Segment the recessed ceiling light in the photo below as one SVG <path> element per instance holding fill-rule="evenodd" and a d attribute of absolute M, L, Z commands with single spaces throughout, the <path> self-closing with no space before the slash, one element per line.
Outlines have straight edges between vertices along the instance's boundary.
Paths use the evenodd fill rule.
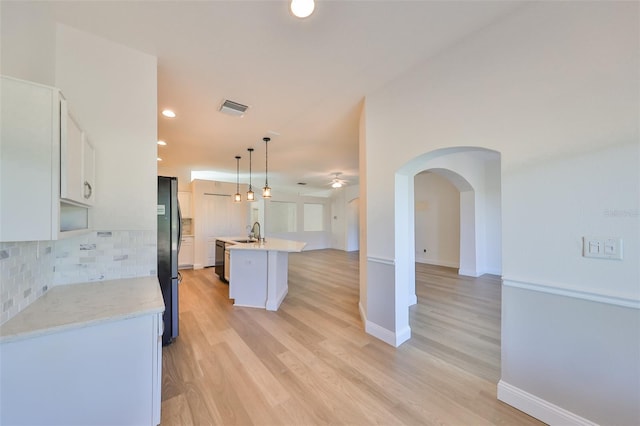
<path fill-rule="evenodd" d="M 167 144 L 166 142 L 162 140 L 159 140 L 158 139 L 157 144 L 162 146 L 166 146 Z"/>
<path fill-rule="evenodd" d="M 315 6 L 314 0 L 291 0 L 290 9 L 293 15 L 299 18 L 305 18 L 309 16 L 313 13 Z"/>
<path fill-rule="evenodd" d="M 173 110 L 166 109 L 162 111 L 162 115 L 169 118 L 175 118 L 176 116 L 175 112 L 171 111 Z"/>

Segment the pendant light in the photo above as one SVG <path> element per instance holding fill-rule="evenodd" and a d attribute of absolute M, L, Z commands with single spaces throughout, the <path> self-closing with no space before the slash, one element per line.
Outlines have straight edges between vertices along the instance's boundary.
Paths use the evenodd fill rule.
<path fill-rule="evenodd" d="M 237 162 L 237 191 L 235 195 L 234 196 L 234 202 L 238 203 L 242 201 L 241 195 L 239 191 L 239 160 L 242 158 L 239 156 L 235 156 L 235 158 Z"/>
<path fill-rule="evenodd" d="M 247 201 L 255 201 L 255 195 L 253 191 L 252 192 L 251 173 L 251 166 L 252 152 L 255 150 L 252 148 L 248 148 L 250 160 L 250 171 L 249 169 L 250 174 L 249 176 L 250 180 L 249 185 L 249 189 L 247 193 Z"/>
<path fill-rule="evenodd" d="M 265 185 L 263 189 L 263 193 L 262 194 L 263 198 L 271 198 L 271 189 L 268 184 L 268 143 L 271 139 L 268 137 L 264 137 L 263 140 L 265 143 Z"/>

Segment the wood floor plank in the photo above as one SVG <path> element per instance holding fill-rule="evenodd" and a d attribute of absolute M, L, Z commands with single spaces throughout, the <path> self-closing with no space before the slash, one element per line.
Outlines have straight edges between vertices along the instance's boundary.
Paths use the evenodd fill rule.
<path fill-rule="evenodd" d="M 390 346 L 364 332 L 359 312 L 359 255 L 335 250 L 317 250 L 291 254 L 289 260 L 289 292 L 278 311 L 234 307 L 228 296 L 228 285 L 219 280 L 212 268 L 182 271 L 183 280 L 180 286 L 180 335 L 174 343 L 163 349 L 162 425 L 371 425 L 538 425 L 543 424 L 496 399 L 496 385 L 500 378 L 500 333 L 501 283 L 499 277 L 488 275 L 479 278 L 461 277 L 451 268 L 416 264 L 416 293 L 419 301 L 409 311 L 412 338 L 398 348 Z"/>

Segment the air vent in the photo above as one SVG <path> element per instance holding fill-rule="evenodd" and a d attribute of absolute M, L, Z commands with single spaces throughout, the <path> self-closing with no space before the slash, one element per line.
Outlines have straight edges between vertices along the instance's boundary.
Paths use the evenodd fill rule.
<path fill-rule="evenodd" d="M 305 182 L 299 182 L 296 184 L 303 186 L 307 185 L 307 183 Z"/>
<path fill-rule="evenodd" d="M 219 111 L 226 114 L 239 117 L 242 117 L 248 108 L 248 106 L 229 100 L 225 100 L 220 107 Z"/>

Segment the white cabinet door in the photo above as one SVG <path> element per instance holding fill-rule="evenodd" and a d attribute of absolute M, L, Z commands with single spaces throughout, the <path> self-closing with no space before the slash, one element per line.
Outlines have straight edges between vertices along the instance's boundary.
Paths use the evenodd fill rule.
<path fill-rule="evenodd" d="M 61 155 L 60 197 L 67 200 L 80 203 L 82 202 L 83 186 L 82 184 L 83 172 L 82 168 L 83 158 L 82 154 L 84 139 L 83 131 L 77 121 L 68 110 L 68 106 L 66 100 L 61 100 L 61 139 L 60 143 Z"/>
<path fill-rule="evenodd" d="M 82 166 L 83 174 L 83 192 L 82 196 L 85 204 L 93 205 L 95 200 L 95 149 L 87 137 L 85 137 L 83 143 L 83 168 Z"/>
<path fill-rule="evenodd" d="M 95 150 L 77 120 L 69 110 L 66 100 L 62 99 L 60 107 L 61 136 L 60 141 L 60 198 L 68 201 L 85 205 L 92 205 L 95 198 L 94 180 L 95 176 Z"/>
<path fill-rule="evenodd" d="M 206 248 L 207 252 L 205 267 L 208 266 L 215 266 L 216 243 L 216 237 L 207 237 L 206 244 Z"/>
<path fill-rule="evenodd" d="M 32 241 L 57 239 L 58 218 L 59 166 L 59 92 L 53 88 L 2 76 L 0 86 L 0 241 Z"/>
<path fill-rule="evenodd" d="M 179 267 L 183 268 L 192 267 L 194 263 L 194 238 L 191 236 L 184 236 L 181 240 L 181 245 L 179 253 Z"/>

